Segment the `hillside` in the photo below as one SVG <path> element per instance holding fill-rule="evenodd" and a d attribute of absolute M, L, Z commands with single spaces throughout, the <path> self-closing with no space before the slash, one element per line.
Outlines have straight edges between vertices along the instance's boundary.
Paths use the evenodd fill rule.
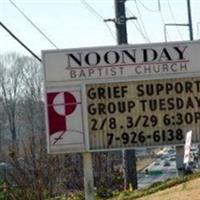
<path fill-rule="evenodd" d="M 192 180 L 174 187 L 149 195 L 145 197 L 140 198 L 137 200 L 200 200 L 200 178 L 198 178 L 193 180 Z"/>

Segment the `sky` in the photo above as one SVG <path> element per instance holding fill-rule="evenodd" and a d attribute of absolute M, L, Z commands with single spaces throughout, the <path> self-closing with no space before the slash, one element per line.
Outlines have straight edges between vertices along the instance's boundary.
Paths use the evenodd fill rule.
<path fill-rule="evenodd" d="M 115 18 L 114 4 L 114 0 L 0 0 L 0 21 L 9 29 L 26 45 L 36 54 L 41 58 L 41 51 L 49 49 L 64 49 L 86 47 L 94 47 L 116 45 L 116 33 L 115 24 L 112 22 L 105 23 L 102 19 Z M 151 43 L 168 41 L 174 41 L 189 40 L 189 35 L 188 26 L 176 26 L 166 25 L 167 34 L 164 34 L 164 24 L 188 24 L 187 9 L 187 0 L 126 0 L 126 17 L 136 16 L 138 20 L 129 20 L 127 23 L 128 40 L 129 44 Z M 22 54 L 31 55 L 19 44 L 0 26 L 0 53 L 16 52 Z M 200 35 L 199 31 L 200 25 L 200 0 L 191 0 L 191 4 L 194 39 L 199 39 Z M 37 26 L 56 46 L 53 45 L 28 21 L 26 17 Z M 25 17 L 19 12 L 19 9 L 27 16 Z"/>

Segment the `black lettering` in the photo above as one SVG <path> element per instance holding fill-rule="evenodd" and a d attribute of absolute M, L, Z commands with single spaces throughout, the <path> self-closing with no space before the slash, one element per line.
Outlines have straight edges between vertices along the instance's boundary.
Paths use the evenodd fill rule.
<path fill-rule="evenodd" d="M 106 105 L 102 103 L 98 103 L 98 111 L 100 115 L 102 114 L 106 114 Z"/>
<path fill-rule="evenodd" d="M 172 60 L 172 59 L 169 54 L 166 48 L 163 48 L 163 49 L 160 55 L 159 61 L 163 61 Z"/>
<path fill-rule="evenodd" d="M 117 72 L 116 73 L 116 68 L 112 67 L 110 70 L 111 74 L 111 76 L 116 76 Z"/>
<path fill-rule="evenodd" d="M 171 83 L 166 83 L 165 87 L 166 89 L 166 94 L 169 94 L 173 89 L 173 84 Z"/>
<path fill-rule="evenodd" d="M 186 124 L 191 124 L 193 121 L 193 115 L 190 113 L 186 113 L 185 116 L 185 120 Z"/>
<path fill-rule="evenodd" d="M 122 113 L 126 112 L 126 106 L 124 101 L 122 102 L 118 102 L 118 112 Z"/>
<path fill-rule="evenodd" d="M 91 119 L 91 129 L 94 131 L 98 130 L 97 127 L 97 120 L 95 119 Z"/>
<path fill-rule="evenodd" d="M 94 99 L 97 98 L 96 93 L 94 88 L 90 88 L 87 93 L 87 95 L 90 99 Z"/>
<path fill-rule="evenodd" d="M 128 112 L 132 112 L 131 111 L 135 106 L 135 102 L 133 101 L 128 101 L 127 104 L 128 108 Z"/>
<path fill-rule="evenodd" d="M 149 107 L 151 111 L 155 111 L 157 108 L 157 101 L 154 99 L 151 100 L 150 98 L 149 103 Z"/>
<path fill-rule="evenodd" d="M 112 102 L 111 101 L 108 105 L 107 109 L 110 114 L 117 112 L 116 111 L 116 105 Z"/>
<path fill-rule="evenodd" d="M 154 61 L 157 57 L 157 52 L 153 49 L 143 49 L 143 58 L 144 62 Z"/>
<path fill-rule="evenodd" d="M 74 62 L 80 66 L 82 66 L 82 54 L 81 53 L 77 53 L 78 58 L 77 56 L 76 58 L 73 54 L 66 54 L 67 56 L 67 61 L 68 67 L 72 67 L 71 58 L 73 61 Z"/>
<path fill-rule="evenodd" d="M 79 75 L 79 77 L 86 77 L 86 75 L 83 68 L 82 70 L 81 68 Z"/>
<path fill-rule="evenodd" d="M 89 53 L 85 55 L 85 61 L 89 66 L 94 65 L 100 64 L 99 63 L 101 59 L 100 55 L 98 53 L 94 52 L 89 52 Z"/>
<path fill-rule="evenodd" d="M 122 50 L 122 63 L 126 63 L 126 60 L 125 62 L 126 58 L 128 58 L 135 63 L 136 61 L 136 49 L 132 49 L 132 56 L 129 51 L 126 50 Z"/>
<path fill-rule="evenodd" d="M 159 95 L 161 91 L 162 92 L 164 90 L 164 86 L 163 85 L 158 83 L 157 85 L 156 83 L 156 94 Z"/>
<path fill-rule="evenodd" d="M 175 88 L 175 92 L 179 94 L 183 92 L 184 88 L 183 89 L 183 84 L 180 82 L 176 82 L 174 88 Z"/>
<path fill-rule="evenodd" d="M 121 97 L 120 93 L 121 94 L 119 86 L 115 86 L 114 88 L 113 86 L 113 97 L 116 98 L 120 98 Z"/>
<path fill-rule="evenodd" d="M 92 115 L 94 115 L 98 112 L 97 111 L 95 107 L 94 104 L 89 104 L 88 107 L 88 113 Z"/>
<path fill-rule="evenodd" d="M 138 90 L 137 95 L 139 96 L 143 96 L 145 94 L 143 89 L 144 87 L 144 85 L 142 84 L 138 85 L 137 86 L 137 92 Z"/>
<path fill-rule="evenodd" d="M 72 78 L 76 78 L 76 70 L 70 70 L 70 77 Z"/>
<path fill-rule="evenodd" d="M 127 86 L 121 86 L 121 89 L 122 97 L 125 97 L 125 94 L 128 93 L 128 89 Z"/>
<path fill-rule="evenodd" d="M 114 51 L 109 51 L 105 53 L 104 58 L 105 62 L 108 64 L 117 64 L 115 63 L 119 62 L 120 57 L 118 53 Z M 109 54 L 113 55 L 114 56 L 109 56 Z M 110 57 L 111 59 L 110 60 L 112 61 L 109 61 L 109 59 Z"/>
<path fill-rule="evenodd" d="M 165 110 L 166 110 L 166 106 L 165 99 L 159 99 L 159 105 L 160 111 Z"/>
<path fill-rule="evenodd" d="M 181 49 L 178 47 L 174 47 L 174 48 L 177 52 L 179 56 L 180 61 L 181 59 L 185 59 L 183 55 L 185 51 L 187 48 L 187 46 L 185 46 L 184 45 L 183 50 L 179 50 Z"/>
<path fill-rule="evenodd" d="M 167 98 L 168 108 L 170 110 L 174 110 L 175 109 L 174 100 L 173 98 L 169 98 L 168 100 Z"/>
<path fill-rule="evenodd" d="M 147 84 L 146 87 L 146 93 L 149 97 L 150 96 L 154 95 L 154 85 L 152 84 Z"/>
<path fill-rule="evenodd" d="M 95 70 L 93 68 L 89 68 L 88 71 L 89 76 L 90 76 L 95 73 Z"/>
<path fill-rule="evenodd" d="M 193 92 L 192 87 L 193 86 L 192 82 L 186 81 L 185 84 L 185 91 L 186 93 L 191 92 Z"/>
<path fill-rule="evenodd" d="M 200 107 L 200 99 L 199 98 L 195 96 L 195 99 L 197 103 L 198 107 Z"/>
<path fill-rule="evenodd" d="M 142 105 L 142 111 L 145 112 L 146 110 L 146 106 L 147 100 L 141 100 L 139 101 Z"/>
<path fill-rule="evenodd" d="M 194 108 L 194 105 L 192 100 L 191 97 L 188 97 L 186 104 L 186 109 L 193 108 Z"/>
<path fill-rule="evenodd" d="M 99 87 L 98 90 L 98 98 L 101 99 L 105 99 L 106 97 L 106 95 L 105 88 L 103 88 Z M 108 89 L 108 93 L 109 95 L 109 91 Z"/>
<path fill-rule="evenodd" d="M 200 119 L 200 112 L 196 112 L 194 113 L 195 119 L 195 123 L 199 123 L 198 122 Z"/>
<path fill-rule="evenodd" d="M 184 100 L 180 98 L 176 98 L 176 109 L 182 109 L 184 105 Z"/>
<path fill-rule="evenodd" d="M 195 85 L 196 83 L 197 92 L 200 92 L 200 81 L 194 81 Z"/>

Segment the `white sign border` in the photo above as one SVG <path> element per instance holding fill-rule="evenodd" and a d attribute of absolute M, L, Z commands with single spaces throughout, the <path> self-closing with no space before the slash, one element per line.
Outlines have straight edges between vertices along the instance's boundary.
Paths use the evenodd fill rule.
<path fill-rule="evenodd" d="M 88 145 L 88 139 L 87 132 L 84 130 L 87 130 L 85 126 L 87 117 L 86 116 L 84 110 L 84 102 L 85 96 L 81 86 L 77 84 L 71 84 L 69 85 L 65 84 L 61 84 L 63 85 L 45 86 L 44 89 L 45 99 L 44 103 L 45 109 L 45 122 L 46 134 L 47 150 L 48 154 L 57 154 L 74 153 L 78 153 L 87 152 L 89 148 Z M 69 147 L 64 148 L 58 148 L 60 147 L 53 149 L 55 148 L 51 148 L 49 132 L 49 128 L 48 113 L 47 96 L 47 88 L 57 91 L 61 88 L 59 87 L 64 87 L 67 89 L 65 90 L 70 89 L 73 87 L 79 87 L 80 89 L 81 95 L 80 95 L 82 103 L 82 114 L 83 130 L 84 134 L 83 138 L 85 147 L 83 148 L 75 148 L 70 150 Z"/>

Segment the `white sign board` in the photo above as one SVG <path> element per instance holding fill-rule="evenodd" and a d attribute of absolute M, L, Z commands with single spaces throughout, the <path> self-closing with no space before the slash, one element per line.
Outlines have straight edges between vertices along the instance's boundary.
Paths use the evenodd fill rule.
<path fill-rule="evenodd" d="M 146 80 L 163 76 L 170 78 L 172 76 L 186 77 L 190 73 L 196 73 L 200 72 L 199 64 L 200 60 L 199 52 L 200 52 L 200 41 L 189 41 L 187 42 L 181 42 L 163 43 L 136 45 L 126 45 L 102 47 L 59 50 L 48 50 L 42 52 L 42 60 L 44 68 L 45 81 L 46 121 L 48 149 L 48 153 L 58 153 L 88 151 L 92 149 L 89 136 L 88 118 L 87 108 L 85 108 L 87 102 L 84 86 L 88 82 L 92 83 L 95 81 L 113 81 L 117 82 L 119 79 L 130 80 Z M 154 117 L 150 118 L 148 114 L 148 123 L 153 126 Z M 145 115 L 140 108 L 141 113 L 136 116 L 141 116 Z M 144 137 L 140 134 L 140 140 Z M 198 114 L 196 114 L 195 118 L 198 118 Z M 124 140 L 128 136 L 123 136 Z M 154 137 L 158 138 L 156 133 Z M 125 99 L 126 103 L 129 100 Z M 99 120 L 102 120 L 101 115 Z"/>
<path fill-rule="evenodd" d="M 49 151 L 50 152 L 69 152 L 67 151 L 74 152 L 81 151 L 85 150 L 85 140 L 84 135 L 83 120 L 82 101 L 81 92 L 79 87 L 69 87 L 71 88 L 63 87 L 56 88 L 46 89 L 46 114 L 48 134 L 48 143 Z"/>
<path fill-rule="evenodd" d="M 190 158 L 190 151 L 191 147 L 192 135 L 192 131 L 190 131 L 186 133 L 186 136 L 184 150 L 184 164 L 188 163 Z"/>
<path fill-rule="evenodd" d="M 190 41 L 188 42 L 158 43 L 156 44 L 132 45 L 126 45 L 90 48 L 85 48 L 61 50 L 52 50 L 43 52 L 43 60 L 45 71 L 45 82 L 66 82 L 86 80 L 107 79 L 109 78 L 114 79 L 121 77 L 131 77 L 144 75 L 149 76 L 149 75 L 164 74 L 186 73 L 191 72 L 199 72 L 200 70 L 199 66 L 200 60 L 199 51 L 200 53 L 200 41 Z"/>

